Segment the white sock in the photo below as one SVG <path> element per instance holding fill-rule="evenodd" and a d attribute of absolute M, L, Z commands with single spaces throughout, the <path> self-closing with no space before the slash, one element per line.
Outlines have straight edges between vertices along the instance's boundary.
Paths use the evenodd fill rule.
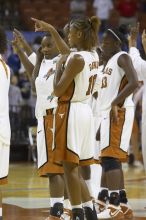
<path fill-rule="evenodd" d="M 93 187 L 92 186 L 92 182 L 90 178 L 89 180 L 85 180 L 85 182 L 87 185 L 90 195 L 90 196 L 94 198 Z"/>
<path fill-rule="evenodd" d="M 69 199 L 65 199 L 63 203 L 64 208 L 67 209 L 71 210 L 72 209 L 71 204 Z"/>
<path fill-rule="evenodd" d="M 2 215 L 2 207 L 0 207 L 0 218 Z"/>
<path fill-rule="evenodd" d="M 89 202 L 86 202 L 82 204 L 84 208 L 85 207 L 88 207 L 92 209 L 93 211 L 93 202 L 91 201 L 87 201 Z"/>
<path fill-rule="evenodd" d="M 77 209 L 82 209 L 82 204 L 78 205 L 72 205 L 72 209 L 79 208 Z"/>
<path fill-rule="evenodd" d="M 61 197 L 57 198 L 50 198 L 50 202 L 52 208 L 53 207 L 55 203 L 63 203 L 64 197 Z"/>

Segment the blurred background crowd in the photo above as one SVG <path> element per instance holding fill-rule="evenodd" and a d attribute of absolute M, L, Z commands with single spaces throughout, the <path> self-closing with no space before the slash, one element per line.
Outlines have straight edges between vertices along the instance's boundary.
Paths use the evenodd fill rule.
<path fill-rule="evenodd" d="M 10 99 L 10 117 L 12 132 L 11 144 L 12 148 L 11 160 L 21 160 L 27 157 L 28 153 L 27 150 L 29 151 L 28 145 L 30 145 L 29 128 L 36 125 L 36 121 L 34 111 L 35 108 L 36 94 L 32 93 L 31 88 L 31 84 L 28 79 L 27 75 L 18 57 L 12 49 L 11 44 L 13 28 L 16 28 L 21 31 L 25 38 L 31 46 L 34 52 L 39 48 L 41 41 L 41 33 L 34 33 L 34 23 L 29 19 L 32 17 L 44 20 L 53 25 L 60 31 L 68 21 L 75 18 L 87 16 L 96 15 L 100 18 L 101 22 L 99 37 L 101 39 L 105 29 L 117 27 L 121 24 L 129 24 L 133 27 L 138 22 L 140 22 L 140 31 L 146 28 L 146 0 L 0 0 L 0 20 L 2 25 L 4 26 L 7 33 L 8 41 L 8 50 L 5 56 L 7 62 L 11 69 L 11 83 L 9 95 Z M 142 83 L 140 83 L 139 88 L 135 93 L 134 97 L 136 105 L 136 113 L 131 142 L 131 146 L 129 164 L 132 165 L 137 165 L 141 164 L 141 140 L 140 136 L 141 130 L 141 107 L 142 87 Z M 138 46 L 144 58 L 143 50 L 140 37 L 138 41 Z M 24 154 L 22 153 L 22 149 L 24 149 Z M 26 148 L 21 147 L 26 145 Z M 18 148 L 20 150 L 20 156 Z"/>

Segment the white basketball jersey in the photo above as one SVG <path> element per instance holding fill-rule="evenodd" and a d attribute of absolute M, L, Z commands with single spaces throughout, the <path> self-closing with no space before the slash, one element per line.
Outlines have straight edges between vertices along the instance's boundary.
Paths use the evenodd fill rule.
<path fill-rule="evenodd" d="M 96 79 L 98 66 L 99 64 L 99 59 L 98 55 L 96 51 L 89 52 L 85 51 L 80 51 L 82 52 L 72 52 L 69 56 L 67 60 L 67 63 L 71 56 L 72 56 L 75 54 L 80 54 L 83 58 L 85 62 L 85 64 L 83 69 L 79 74 L 78 73 L 74 79 L 74 92 L 72 97 L 71 102 L 87 102 L 85 101 L 89 100 L 90 96 L 92 93 L 94 84 Z"/>
<path fill-rule="evenodd" d="M 111 106 L 111 105 L 113 101 L 128 82 L 124 70 L 118 65 L 118 61 L 119 57 L 123 54 L 128 54 L 125 52 L 121 51 L 114 55 L 108 62 L 102 71 L 103 72 L 102 77 L 101 87 L 100 94 L 100 109 L 103 110 L 110 110 Z M 126 98 L 124 102 L 122 103 L 121 107 L 123 106 L 125 107 L 134 105 L 132 99 L 132 95 L 130 95 L 130 96 Z"/>
<path fill-rule="evenodd" d="M 9 91 L 10 79 L 10 70 L 9 68 L 3 60 L 1 56 L 0 57 L 0 141 L 8 145 L 10 144 L 10 130 L 9 113 L 9 100 L 8 95 Z"/>
<path fill-rule="evenodd" d="M 54 59 L 48 60 L 44 59 L 41 64 L 39 74 L 37 78 L 36 79 L 35 83 L 37 96 L 36 107 L 35 114 L 36 112 L 36 118 L 42 117 L 42 116 L 46 115 L 46 109 L 48 109 L 53 108 L 57 106 L 57 102 L 58 98 L 52 96 L 53 88 L 54 73 L 56 68 L 56 63 L 58 59 L 55 57 Z"/>

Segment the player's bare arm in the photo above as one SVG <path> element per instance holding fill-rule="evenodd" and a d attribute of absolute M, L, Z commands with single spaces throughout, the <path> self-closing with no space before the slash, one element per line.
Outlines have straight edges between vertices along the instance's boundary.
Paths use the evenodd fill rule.
<path fill-rule="evenodd" d="M 42 60 L 43 60 L 43 53 L 41 51 L 42 48 L 40 47 L 37 52 L 37 57 L 36 64 L 33 70 L 32 77 L 32 81 L 31 79 L 32 83 L 32 90 L 35 91 L 35 81 L 39 73 L 40 68 Z"/>
<path fill-rule="evenodd" d="M 70 48 L 68 46 L 58 33 L 57 31 L 52 25 L 45 22 L 41 20 L 33 18 L 31 18 L 35 23 L 35 31 L 43 31 L 50 32 L 51 36 L 52 34 L 52 38 L 53 38 L 58 50 L 61 54 L 69 54 L 70 52 Z"/>
<path fill-rule="evenodd" d="M 128 38 L 129 49 L 132 47 L 136 47 L 137 45 L 137 40 L 139 32 L 139 24 L 138 22 L 136 26 L 131 28 L 130 34 Z"/>
<path fill-rule="evenodd" d="M 13 31 L 13 34 L 19 45 L 23 50 L 24 48 L 25 53 L 26 51 L 27 56 L 30 56 L 33 52 L 32 48 L 31 47 L 27 42 L 24 37 L 22 33 L 15 28 Z"/>
<path fill-rule="evenodd" d="M 85 63 L 84 64 L 84 59 L 79 55 L 74 55 L 68 62 L 68 63 L 59 80 L 58 74 L 60 74 L 60 71 L 56 72 L 54 80 L 54 94 L 58 97 L 62 96 L 72 82 L 76 75 L 82 71 L 84 67 Z"/>
<path fill-rule="evenodd" d="M 128 83 L 127 84 L 124 88 L 119 94 L 113 102 L 112 105 L 117 105 L 123 102 L 125 99 L 127 97 L 135 90 L 138 85 L 138 81 L 137 74 L 134 68 L 130 57 L 126 54 L 122 54 L 119 58 L 118 60 L 118 64 L 125 72 Z"/>
<path fill-rule="evenodd" d="M 23 50 L 20 48 L 19 44 L 15 38 L 12 42 L 12 46 L 14 51 L 16 52 L 20 59 L 20 60 L 24 66 L 24 67 L 26 70 L 27 74 L 29 78 L 29 80 L 31 80 L 32 74 L 34 67 L 31 62 L 30 62 L 28 58 L 25 54 Z"/>

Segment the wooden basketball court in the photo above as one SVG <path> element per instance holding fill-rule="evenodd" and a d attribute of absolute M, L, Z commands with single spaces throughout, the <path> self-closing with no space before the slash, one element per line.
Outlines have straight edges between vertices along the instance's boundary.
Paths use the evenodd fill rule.
<path fill-rule="evenodd" d="M 15 164 L 11 164 L 10 167 L 9 184 L 3 187 L 3 220 L 44 220 L 48 216 L 50 204 L 49 201 L 49 184 L 47 178 L 41 178 L 37 176 L 37 172 L 36 165 L 32 163 L 17 163 Z M 129 201 L 134 211 L 134 216 L 133 220 L 146 220 L 146 175 L 143 168 L 133 167 L 126 167 L 124 169 L 126 188 L 128 193 Z"/>

